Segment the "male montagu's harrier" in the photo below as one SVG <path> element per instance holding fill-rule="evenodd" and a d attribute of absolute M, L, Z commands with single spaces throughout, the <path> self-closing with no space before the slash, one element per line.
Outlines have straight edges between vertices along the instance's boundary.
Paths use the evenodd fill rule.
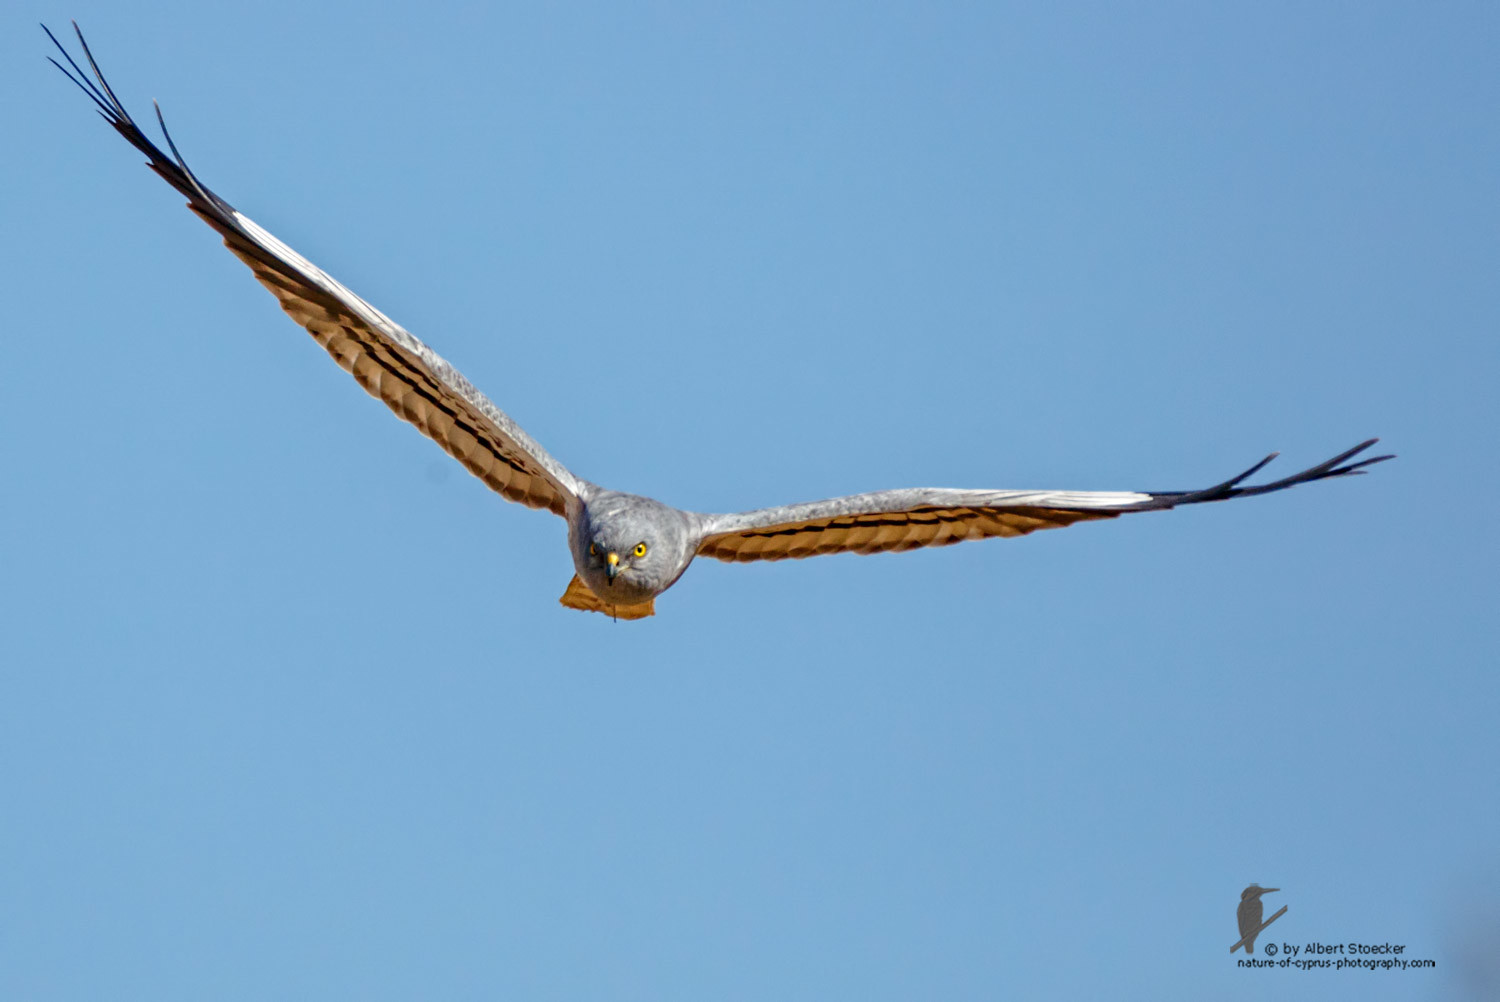
<path fill-rule="evenodd" d="M 1043 490 L 975 490 L 919 488 L 877 492 L 731 514 L 703 514 L 677 509 L 649 498 L 608 490 L 574 475 L 430 348 L 202 185 L 183 160 L 156 110 L 171 157 L 144 135 L 108 85 L 78 32 L 93 80 L 48 32 L 73 71 L 51 60 L 88 94 L 114 129 L 149 158 L 149 166 L 188 199 L 188 207 L 222 235 L 226 245 L 330 355 L 364 387 L 505 498 L 565 517 L 576 574 L 560 600 L 565 606 L 632 619 L 652 615 L 654 598 L 673 584 L 698 554 L 726 561 L 776 560 L 842 552 L 865 554 L 946 545 L 966 540 L 1011 536 L 1131 513 L 1267 493 L 1307 482 L 1353 474 L 1389 455 L 1349 462 L 1375 442 L 1374 438 L 1293 476 L 1257 486 L 1239 486 L 1275 456 L 1224 482 L 1202 490 L 1170 492 L 1086 492 Z"/>

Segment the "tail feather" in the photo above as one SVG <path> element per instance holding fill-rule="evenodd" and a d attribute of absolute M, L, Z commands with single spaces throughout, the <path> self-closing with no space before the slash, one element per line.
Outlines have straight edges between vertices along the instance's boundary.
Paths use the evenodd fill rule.
<path fill-rule="evenodd" d="M 603 613 L 616 619 L 635 620 L 654 615 L 654 598 L 642 604 L 630 605 L 605 603 L 575 574 L 559 602 L 567 608 Z"/>

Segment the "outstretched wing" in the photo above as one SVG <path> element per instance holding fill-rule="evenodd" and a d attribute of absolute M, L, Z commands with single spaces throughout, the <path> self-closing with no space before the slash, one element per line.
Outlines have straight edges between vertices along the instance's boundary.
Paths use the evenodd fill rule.
<path fill-rule="evenodd" d="M 188 206 L 223 236 L 225 244 L 331 356 L 369 392 L 443 448 L 489 486 L 508 499 L 565 516 L 568 498 L 577 496 L 583 484 L 450 365 L 426 345 L 202 185 L 180 156 L 157 109 L 157 116 L 171 153 L 170 158 L 144 135 L 103 78 L 75 22 L 74 27 L 93 75 L 92 82 L 52 34 L 46 31 L 75 73 L 51 60 L 93 99 L 105 119 L 127 140 L 149 158 L 149 166 L 188 199 Z"/>
<path fill-rule="evenodd" d="M 875 553 L 954 544 L 965 540 L 1015 536 L 1124 514 L 1268 493 L 1312 481 L 1362 472 L 1362 468 L 1394 457 L 1380 456 L 1342 465 L 1378 441 L 1374 438 L 1321 464 L 1281 480 L 1252 487 L 1237 486 L 1276 457 L 1275 453 L 1236 477 L 1204 490 L 1181 492 L 984 491 L 922 488 L 879 492 L 733 514 L 704 515 L 706 531 L 697 554 L 732 562 L 797 558 L 840 552 Z"/>

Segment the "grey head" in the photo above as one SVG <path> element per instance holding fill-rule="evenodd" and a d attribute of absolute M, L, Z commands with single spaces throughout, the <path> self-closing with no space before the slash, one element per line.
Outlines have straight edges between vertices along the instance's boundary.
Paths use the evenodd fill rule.
<path fill-rule="evenodd" d="M 1263 888 L 1256 884 L 1250 884 L 1242 893 L 1242 901 L 1246 901 L 1259 898 L 1259 896 L 1265 893 L 1272 893 L 1280 890 L 1275 888 Z"/>
<path fill-rule="evenodd" d="M 697 516 L 646 497 L 597 489 L 569 519 L 569 542 L 578 576 L 602 601 L 627 605 L 645 603 L 672 585 L 691 563 L 702 534 Z"/>

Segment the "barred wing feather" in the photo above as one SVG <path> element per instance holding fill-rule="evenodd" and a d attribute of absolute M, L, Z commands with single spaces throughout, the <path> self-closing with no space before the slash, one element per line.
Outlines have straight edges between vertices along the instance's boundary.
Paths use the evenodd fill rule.
<path fill-rule="evenodd" d="M 223 237 L 224 243 L 330 355 L 368 391 L 507 499 L 565 516 L 569 500 L 577 496 L 584 485 L 436 352 L 205 187 L 183 161 L 157 112 L 171 157 L 149 140 L 131 118 L 101 74 L 79 31 L 78 37 L 93 76 L 92 81 L 48 31 L 74 72 L 51 60 L 91 97 L 107 121 L 129 142 L 148 157 L 151 168 L 188 199 L 188 206 Z"/>
<path fill-rule="evenodd" d="M 886 491 L 733 514 L 704 516 L 704 535 L 697 554 L 731 562 L 788 559 L 843 552 L 867 554 L 948 545 L 966 540 L 1013 536 L 1131 513 L 1264 494 L 1316 480 L 1361 473 L 1363 468 L 1392 457 L 1379 456 L 1352 463 L 1346 462 L 1375 443 L 1373 438 L 1325 462 L 1278 481 L 1246 488 L 1239 485 L 1276 457 L 1272 454 L 1241 474 L 1212 487 L 1194 491 L 1150 492 L 989 491 L 922 488 Z"/>

